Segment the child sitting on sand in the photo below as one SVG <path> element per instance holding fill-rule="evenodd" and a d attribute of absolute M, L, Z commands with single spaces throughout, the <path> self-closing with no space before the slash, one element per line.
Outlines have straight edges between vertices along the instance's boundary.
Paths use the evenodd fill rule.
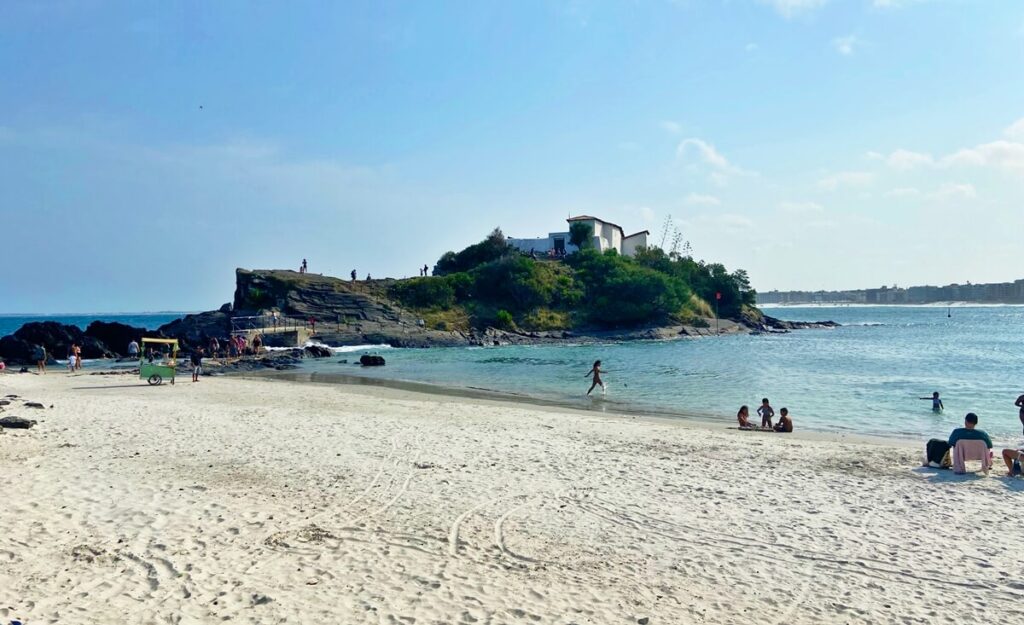
<path fill-rule="evenodd" d="M 755 427 L 749 421 L 749 411 L 748 406 L 744 405 L 738 410 L 737 417 L 738 425 L 739 429 L 752 429 Z"/>
<path fill-rule="evenodd" d="M 775 415 L 775 411 L 770 405 L 768 398 L 762 398 L 762 405 L 758 408 L 757 412 L 761 419 L 761 428 L 773 429 L 772 419 Z"/>
<path fill-rule="evenodd" d="M 791 433 L 793 430 L 793 423 L 791 419 L 788 415 L 789 411 L 786 407 L 780 408 L 780 420 L 774 427 L 774 432 L 787 433 Z"/>

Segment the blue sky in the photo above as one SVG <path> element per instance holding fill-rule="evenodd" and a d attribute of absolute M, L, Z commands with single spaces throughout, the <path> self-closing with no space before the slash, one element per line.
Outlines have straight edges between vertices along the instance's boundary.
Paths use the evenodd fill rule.
<path fill-rule="evenodd" d="M 586 212 L 659 237 L 664 220 L 671 216 L 699 257 L 748 270 L 758 290 L 839 288 L 1024 278 L 1024 2 L 978 0 L 730 0 L 402 3 L 8 1 L 0 4 L 0 229 L 5 260 L 0 275 L 0 312 L 58 312 L 213 308 L 231 299 L 234 267 L 296 267 L 305 256 L 314 272 L 402 277 L 500 226 L 511 236 L 535 236 L 563 228 L 566 216 Z"/>

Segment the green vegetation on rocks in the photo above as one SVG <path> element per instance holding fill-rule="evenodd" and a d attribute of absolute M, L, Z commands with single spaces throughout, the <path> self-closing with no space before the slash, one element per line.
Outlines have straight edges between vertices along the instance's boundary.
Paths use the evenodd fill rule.
<path fill-rule="evenodd" d="M 495 229 L 484 240 L 461 251 L 445 253 L 434 267 L 434 276 L 398 281 L 389 288 L 388 295 L 406 307 L 416 311 L 435 328 L 494 325 L 505 329 L 554 330 L 582 327 L 629 327 L 675 323 L 706 325 L 705 319 L 714 315 L 715 303 L 722 318 L 750 317 L 756 297 L 744 270 L 730 272 L 721 264 L 706 262 L 653 248 L 641 249 L 634 258 L 623 257 L 612 251 L 602 253 L 588 246 L 592 232 L 584 225 L 572 233 L 583 249 L 562 261 L 532 258 L 510 247 L 500 229 Z"/>

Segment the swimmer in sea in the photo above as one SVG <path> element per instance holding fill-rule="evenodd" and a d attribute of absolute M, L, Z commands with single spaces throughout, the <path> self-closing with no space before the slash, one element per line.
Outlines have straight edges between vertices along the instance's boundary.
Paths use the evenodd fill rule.
<path fill-rule="evenodd" d="M 593 382 L 587 393 L 588 396 L 596 386 L 600 385 L 603 391 L 605 390 L 605 386 L 600 376 L 601 372 L 600 368 L 602 361 L 598 360 L 594 362 L 592 369 L 583 377 L 588 377 L 593 376 Z"/>
<path fill-rule="evenodd" d="M 934 391 L 931 397 L 923 397 L 918 399 L 925 400 L 932 400 L 932 411 L 936 413 L 940 413 L 944 410 L 944 406 L 940 398 L 940 395 L 938 391 Z"/>

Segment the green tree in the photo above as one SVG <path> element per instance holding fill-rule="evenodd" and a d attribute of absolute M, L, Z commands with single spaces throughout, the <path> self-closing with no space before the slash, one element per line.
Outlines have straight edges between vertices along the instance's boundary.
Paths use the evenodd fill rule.
<path fill-rule="evenodd" d="M 500 228 L 496 228 L 482 241 L 468 247 L 459 252 L 447 252 L 440 258 L 433 271 L 433 276 L 442 276 L 457 272 L 468 271 L 480 265 L 511 254 L 514 250 L 509 245 Z"/>
<path fill-rule="evenodd" d="M 592 246 L 594 232 L 592 224 L 588 222 L 575 221 L 570 224 L 569 232 L 570 236 L 569 239 L 571 244 L 582 250 Z"/>

